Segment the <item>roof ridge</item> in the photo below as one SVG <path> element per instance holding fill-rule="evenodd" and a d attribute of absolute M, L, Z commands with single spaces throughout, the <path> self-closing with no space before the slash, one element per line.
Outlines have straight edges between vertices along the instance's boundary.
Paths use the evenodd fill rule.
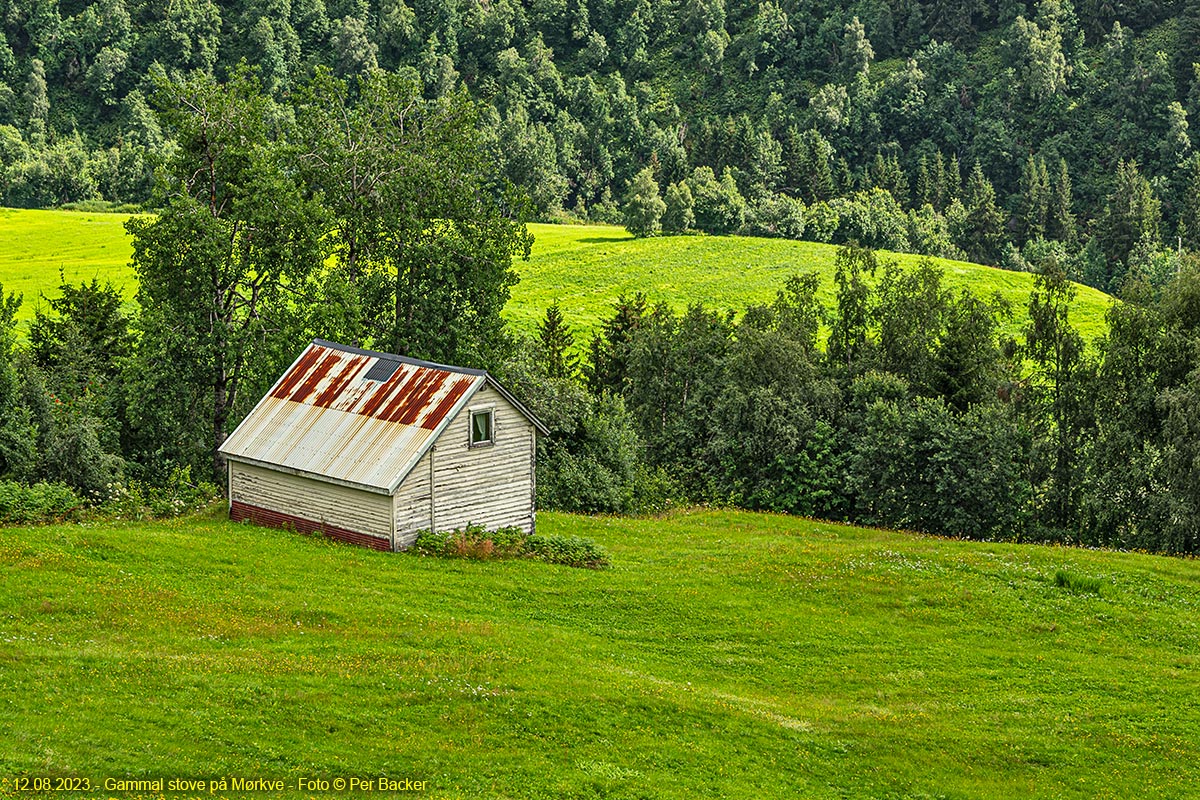
<path fill-rule="evenodd" d="M 404 364 L 441 370 L 449 372 L 477 376 L 489 376 L 487 370 L 455 366 L 403 356 L 396 354 L 370 350 L 314 337 L 313 344 L 346 352 L 395 361 Z"/>

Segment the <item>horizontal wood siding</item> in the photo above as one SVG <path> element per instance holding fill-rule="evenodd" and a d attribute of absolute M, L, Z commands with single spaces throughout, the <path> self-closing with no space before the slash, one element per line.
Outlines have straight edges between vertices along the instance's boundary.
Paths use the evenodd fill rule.
<path fill-rule="evenodd" d="M 386 551 L 390 549 L 390 540 L 341 528 L 324 523 L 320 523 L 283 513 L 269 510 L 237 501 L 232 501 L 230 508 L 230 518 L 234 521 L 248 521 L 261 526 L 277 528 L 290 528 L 300 533 L 312 535 L 320 534 L 345 542 L 377 550 Z"/>
<path fill-rule="evenodd" d="M 392 517 L 392 498 L 382 495 L 237 462 L 230 462 L 230 493 L 232 502 L 280 513 L 330 527 L 364 534 L 383 539 L 390 548 Z"/>
<path fill-rule="evenodd" d="M 534 426 L 498 393 L 489 386 L 484 386 L 449 424 L 437 441 L 433 452 L 434 508 L 435 525 L 438 530 L 449 530 L 471 524 L 481 525 L 490 530 L 514 525 L 532 533 L 534 528 L 533 481 Z M 490 407 L 494 409 L 493 445 L 469 447 L 470 411 Z"/>
<path fill-rule="evenodd" d="M 412 545 L 419 531 L 432 529 L 431 517 L 430 476 L 430 454 L 426 453 L 397 489 L 393 502 L 397 548 L 406 548 Z"/>

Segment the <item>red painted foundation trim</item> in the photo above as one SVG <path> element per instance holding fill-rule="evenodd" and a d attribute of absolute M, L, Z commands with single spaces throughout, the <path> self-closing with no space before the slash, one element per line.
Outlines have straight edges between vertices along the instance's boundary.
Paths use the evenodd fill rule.
<path fill-rule="evenodd" d="M 382 551 L 388 551 L 392 548 L 388 539 L 350 530 L 255 506 L 237 501 L 232 501 L 230 509 L 230 517 L 234 522 L 249 521 L 257 525 L 276 528 L 290 528 L 302 533 L 311 535 L 320 534 L 345 542 Z"/>

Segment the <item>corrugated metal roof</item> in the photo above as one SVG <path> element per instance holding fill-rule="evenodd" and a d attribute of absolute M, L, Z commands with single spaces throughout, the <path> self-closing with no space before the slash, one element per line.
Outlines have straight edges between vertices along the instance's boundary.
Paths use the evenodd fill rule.
<path fill-rule="evenodd" d="M 411 470 L 443 427 L 488 378 L 485 372 L 437 365 L 316 340 L 307 348 L 219 449 L 227 456 L 390 493 Z M 367 373 L 391 376 L 383 380 L 368 380 Z"/>

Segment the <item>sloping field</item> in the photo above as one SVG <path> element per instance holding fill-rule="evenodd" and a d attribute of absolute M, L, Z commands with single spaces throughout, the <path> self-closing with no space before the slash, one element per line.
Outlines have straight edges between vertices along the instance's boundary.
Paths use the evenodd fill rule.
<path fill-rule="evenodd" d="M 253 796 L 334 795 L 299 791 L 299 779 L 424 779 L 429 797 L 614 798 L 777 797 L 1111 798 L 1192 796 L 1200 773 L 1200 563 L 1159 557 L 1030 546 L 958 542 L 766 515 L 709 511 L 644 521 L 542 514 L 543 531 L 591 536 L 610 549 L 614 568 L 599 573 L 531 562 L 466 562 L 377 553 L 209 517 L 171 522 L 0 529 L 0 795 L 18 796 L 13 777 L 74 776 L 101 787 L 105 779 L 237 777 L 284 780 L 288 790 Z"/>
<path fill-rule="evenodd" d="M 548 305 L 558 301 L 569 323 L 586 331 L 611 314 L 613 300 L 621 294 L 631 295 L 641 289 L 653 303 L 664 299 L 681 311 L 693 302 L 739 311 L 754 302 L 770 302 L 789 276 L 813 270 L 822 276 L 822 299 L 832 309 L 835 289 L 833 279 L 837 246 L 769 238 L 690 236 L 635 239 L 622 229 L 609 226 L 568 226 L 532 225 L 536 239 L 532 259 L 515 265 L 521 279 L 505 312 L 521 329 L 532 330 Z M 1012 306 L 1015 321 L 1004 329 L 1016 334 L 1024 318 L 1034 275 L 933 258 L 946 272 L 949 286 L 969 288 L 980 297 L 999 292 Z M 1077 286 L 1077 297 L 1071 311 L 1073 325 L 1089 340 L 1106 330 L 1104 315 L 1112 298 L 1087 286 Z M 881 254 L 908 267 L 920 262 L 921 256 Z"/>
<path fill-rule="evenodd" d="M 131 299 L 135 291 L 133 274 L 128 265 L 133 249 L 122 225 L 129 215 L 59 211 L 0 209 L 0 282 L 6 294 L 15 292 L 23 296 L 24 301 L 19 313 L 19 319 L 32 319 L 41 293 L 53 296 L 62 276 L 70 283 L 90 282 L 94 278 L 123 288 L 126 299 Z"/>
<path fill-rule="evenodd" d="M 740 311 L 753 302 L 770 302 L 790 275 L 814 270 L 823 276 L 822 298 L 832 307 L 835 246 L 766 238 L 693 236 L 635 239 L 620 228 L 608 226 L 530 225 L 536 240 L 531 260 L 515 265 L 522 281 L 514 288 L 505 314 L 521 330 L 532 331 L 550 303 L 559 302 L 570 325 L 585 333 L 609 314 L 617 296 L 643 290 L 652 302 L 665 300 L 681 311 L 694 302 Z M 134 279 L 127 265 L 132 250 L 122 227 L 127 215 L 55 211 L 0 210 L 0 281 L 6 292 L 17 291 L 26 297 L 20 318 L 31 319 L 39 293 L 52 293 L 58 284 L 60 268 L 69 281 L 108 280 L 123 288 L 128 299 L 134 295 Z M 1034 276 L 959 262 L 937 260 L 946 270 L 950 285 L 968 287 L 981 296 L 999 292 L 1011 303 L 1016 320 L 1006 328 L 1015 333 L 1024 314 Z M 1072 312 L 1074 325 L 1089 339 L 1104 331 L 1104 315 L 1111 298 L 1097 290 L 1081 286 Z M 917 263 L 919 256 L 895 255 L 905 266 Z"/>

